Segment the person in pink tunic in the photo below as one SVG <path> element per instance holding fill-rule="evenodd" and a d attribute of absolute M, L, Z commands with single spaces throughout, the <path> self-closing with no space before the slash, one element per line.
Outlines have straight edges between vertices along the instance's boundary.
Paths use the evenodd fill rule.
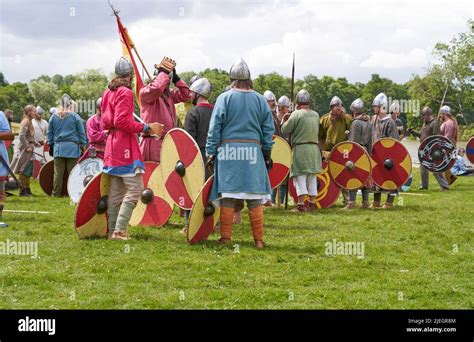
<path fill-rule="evenodd" d="M 101 117 L 101 109 L 100 109 L 102 98 L 99 98 L 96 102 L 96 113 L 90 117 L 87 121 L 86 126 L 87 136 L 89 144 L 88 149 L 83 155 L 80 159 L 79 162 L 87 158 L 95 157 L 99 158 L 104 159 L 104 154 L 106 143 L 107 138 L 106 131 L 102 128 Z"/>
<path fill-rule="evenodd" d="M 163 132 L 159 139 L 148 134 L 142 134 L 143 138 L 140 145 L 140 150 L 145 161 L 160 161 L 160 154 L 162 139 L 169 130 L 177 126 L 177 119 L 175 107 L 175 103 L 185 102 L 189 100 L 191 96 L 188 85 L 178 76 L 175 69 L 170 67 L 162 62 L 161 64 L 155 65 L 156 69 L 155 73 L 156 75 L 152 82 L 142 88 L 139 95 L 141 106 L 141 117 L 144 122 L 160 122 L 163 126 Z M 170 90 L 171 81 L 176 87 Z"/>
<path fill-rule="evenodd" d="M 157 123 L 144 124 L 136 121 L 133 116 L 134 106 L 133 94 L 131 86 L 134 75 L 133 65 L 123 56 L 116 64 L 115 69 L 116 77 L 109 83 L 108 88 L 103 94 L 101 106 L 102 116 L 102 126 L 108 133 L 105 149 L 103 172 L 110 176 L 110 189 L 108 199 L 108 218 L 109 238 L 113 240 L 129 240 L 127 229 L 133 211 L 144 188 L 142 175 L 145 167 L 138 143 L 138 133 L 146 133 L 160 135 L 163 127 Z"/>
<path fill-rule="evenodd" d="M 440 113 L 442 117 L 442 122 L 440 129 L 443 136 L 447 138 L 455 145 L 457 144 L 458 136 L 458 126 L 457 121 L 453 115 L 452 116 L 451 110 L 449 106 L 446 105 L 441 107 Z"/>

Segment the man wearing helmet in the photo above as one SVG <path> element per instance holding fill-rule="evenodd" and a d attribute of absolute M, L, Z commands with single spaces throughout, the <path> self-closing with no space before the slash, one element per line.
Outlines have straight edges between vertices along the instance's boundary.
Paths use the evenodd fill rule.
<path fill-rule="evenodd" d="M 310 95 L 304 88 L 298 92 L 296 99 L 297 109 L 282 126 L 282 132 L 291 135 L 292 143 L 292 156 L 291 173 L 298 197 L 298 202 L 295 211 L 298 212 L 313 211 L 316 209 L 315 198 L 317 195 L 317 180 L 314 174 L 322 172 L 322 166 L 321 153 L 318 146 L 318 133 L 320 120 L 318 113 L 310 109 Z M 307 209 L 305 205 L 305 197 L 309 195 L 309 204 Z"/>
<path fill-rule="evenodd" d="M 350 129 L 352 117 L 345 113 L 343 107 L 341 99 L 337 96 L 334 96 L 330 102 L 330 112 L 322 116 L 320 120 L 319 135 L 319 146 L 322 151 L 323 156 L 327 159 L 332 148 L 339 143 L 347 140 L 347 133 Z M 349 194 L 347 190 L 342 190 L 343 202 L 347 204 Z"/>
<path fill-rule="evenodd" d="M 350 130 L 348 140 L 360 144 L 370 155 L 372 148 L 372 127 L 369 115 L 365 112 L 364 103 L 360 97 L 351 103 L 350 109 L 352 113 L 353 119 Z M 369 192 L 370 184 L 366 184 L 361 188 L 362 196 L 362 208 L 369 208 Z M 351 209 L 355 208 L 356 202 L 357 190 L 351 190 L 349 193 L 349 200 L 344 208 L 347 209 Z"/>
<path fill-rule="evenodd" d="M 254 91 L 249 68 L 244 60 L 240 59 L 230 68 L 231 90 L 223 93 L 218 97 L 212 114 L 206 146 L 206 153 L 210 163 L 215 163 L 214 172 L 214 180 L 211 192 L 210 199 L 221 206 L 220 217 L 220 244 L 225 244 L 231 240 L 236 202 L 245 200 L 249 209 L 249 217 L 256 249 L 264 248 L 263 235 L 263 211 L 262 204 L 270 199 L 271 189 L 267 170 L 271 168 L 271 151 L 273 143 L 272 138 L 275 131 L 271 111 L 263 96 Z M 239 150 L 245 152 L 239 159 L 234 157 Z"/>
<path fill-rule="evenodd" d="M 39 106 L 38 107 L 37 105 L 35 118 L 32 121 L 33 126 L 35 131 L 35 141 L 36 141 L 42 145 L 46 144 L 47 143 L 47 139 L 48 123 L 47 121 L 43 119 L 44 110 Z"/>
<path fill-rule="evenodd" d="M 278 115 L 278 110 L 276 98 L 273 92 L 269 90 L 266 90 L 263 95 L 267 103 L 271 110 L 275 128 L 275 135 L 281 136 L 282 135 L 281 130 L 281 120 Z"/>
<path fill-rule="evenodd" d="M 158 123 L 145 124 L 135 121 L 133 116 L 134 106 L 132 87 L 132 82 L 134 75 L 133 65 L 126 58 L 121 57 L 115 66 L 115 78 L 110 81 L 108 88 L 103 94 L 101 103 L 102 121 L 103 128 L 109 132 L 107 138 L 104 156 L 103 172 L 110 176 L 110 188 L 108 200 L 108 220 L 109 238 L 113 240 L 128 240 L 127 228 L 130 218 L 143 189 L 144 162 L 138 144 L 137 134 L 141 133 L 161 135 L 163 127 Z"/>
<path fill-rule="evenodd" d="M 434 135 L 440 135 L 440 125 L 438 121 L 433 117 L 431 108 L 426 106 L 422 109 L 423 125 L 420 131 L 418 133 L 412 129 L 408 129 L 408 133 L 420 138 L 420 143 L 427 138 Z M 429 182 L 429 171 L 420 164 L 420 169 L 421 183 L 420 190 L 428 190 Z M 449 189 L 449 185 L 443 173 L 432 172 L 435 178 L 440 186 L 440 191 L 444 191 Z"/>
<path fill-rule="evenodd" d="M 176 74 L 175 61 L 165 57 L 160 64 L 155 64 L 155 74 L 156 76 L 152 82 L 140 89 L 141 117 L 145 122 L 159 122 L 164 126 L 162 135 L 159 139 L 144 133 L 140 146 L 141 152 L 145 161 L 160 161 L 160 153 L 163 136 L 171 129 L 177 126 L 177 120 L 175 104 L 188 101 L 190 97 L 188 85 Z M 176 88 L 169 89 L 172 82 Z"/>
<path fill-rule="evenodd" d="M 396 125 L 394 121 L 388 113 L 388 97 L 383 93 L 379 93 L 374 99 L 372 105 L 374 115 L 372 118 L 372 144 L 382 138 L 389 137 L 397 140 L 401 140 Z M 376 190 L 374 193 L 374 200 L 371 207 L 374 208 L 381 208 L 382 190 L 376 186 Z M 387 196 L 387 200 L 383 207 L 385 209 L 393 207 L 395 197 L 398 193 L 398 191 L 390 191 Z"/>
<path fill-rule="evenodd" d="M 192 100 L 190 97 L 186 102 L 182 102 L 175 104 L 175 108 L 177 117 L 177 127 L 179 127 L 184 128 L 184 124 L 186 115 L 190 111 L 193 106 Z M 192 76 L 189 82 L 189 88 L 191 88 L 192 84 L 196 81 L 202 77 L 199 75 L 195 75 L 193 76 Z"/>

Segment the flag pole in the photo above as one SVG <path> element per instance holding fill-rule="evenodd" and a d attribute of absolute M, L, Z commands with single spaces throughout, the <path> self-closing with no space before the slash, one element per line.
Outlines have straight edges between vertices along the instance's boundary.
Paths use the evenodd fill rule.
<path fill-rule="evenodd" d="M 292 75 L 291 84 L 291 103 L 293 106 L 292 110 L 295 110 L 294 99 L 294 95 L 295 75 L 295 53 L 293 53 Z M 289 175 L 288 174 L 286 181 L 287 185 L 285 191 L 285 210 L 289 209 L 288 208 L 289 185 L 290 179 Z M 291 148 L 291 136 L 290 134 L 288 141 Z"/>

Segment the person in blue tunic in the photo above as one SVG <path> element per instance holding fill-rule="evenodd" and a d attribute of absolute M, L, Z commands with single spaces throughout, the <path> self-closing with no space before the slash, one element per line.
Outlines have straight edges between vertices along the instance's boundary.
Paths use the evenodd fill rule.
<path fill-rule="evenodd" d="M 54 175 L 52 196 L 58 197 L 61 196 L 63 183 L 63 179 L 65 172 L 69 173 L 75 165 L 78 158 L 85 149 L 87 144 L 86 136 L 83 121 L 78 114 L 73 111 L 74 103 L 69 95 L 64 94 L 61 100 L 61 107 L 57 113 L 50 117 L 48 131 L 48 142 L 54 158 Z"/>
<path fill-rule="evenodd" d="M 220 216 L 220 244 L 225 244 L 231 240 L 235 207 L 236 202 L 245 200 L 249 209 L 250 222 L 256 247 L 260 249 L 264 247 L 263 236 L 263 211 L 262 204 L 271 199 L 271 189 L 268 172 L 272 165 L 271 156 L 271 151 L 273 143 L 272 138 L 275 130 L 271 111 L 263 96 L 254 91 L 249 69 L 244 60 L 240 59 L 232 67 L 230 71 L 231 89 L 218 96 L 211 118 L 206 144 L 206 154 L 208 158 L 208 164 L 213 165 L 215 174 L 210 198 L 216 205 L 221 207 Z"/>
<path fill-rule="evenodd" d="M 7 118 L 5 114 L 0 110 L 0 155 L 4 162 L 5 161 L 6 165 L 9 165 L 9 158 L 6 146 L 4 141 L 11 141 L 14 139 L 14 135 L 12 134 L 10 126 Z M 7 169 L 3 163 L 0 163 L 0 217 L 2 217 L 4 206 L 4 202 L 6 198 L 5 186 L 5 182 L 8 181 L 8 173 Z"/>

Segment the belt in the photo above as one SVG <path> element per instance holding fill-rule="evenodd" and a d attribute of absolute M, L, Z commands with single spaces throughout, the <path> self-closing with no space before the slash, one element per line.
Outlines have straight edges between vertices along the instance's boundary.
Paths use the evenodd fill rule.
<path fill-rule="evenodd" d="M 248 143 L 253 143 L 260 144 L 260 141 L 258 140 L 254 140 L 238 139 L 227 139 L 229 140 L 225 140 L 221 141 L 221 145 L 223 143 L 233 142 Z"/>
<path fill-rule="evenodd" d="M 313 144 L 317 145 L 319 143 L 313 142 L 302 142 L 300 143 L 293 143 L 293 146 L 303 145 L 306 144 Z"/>

